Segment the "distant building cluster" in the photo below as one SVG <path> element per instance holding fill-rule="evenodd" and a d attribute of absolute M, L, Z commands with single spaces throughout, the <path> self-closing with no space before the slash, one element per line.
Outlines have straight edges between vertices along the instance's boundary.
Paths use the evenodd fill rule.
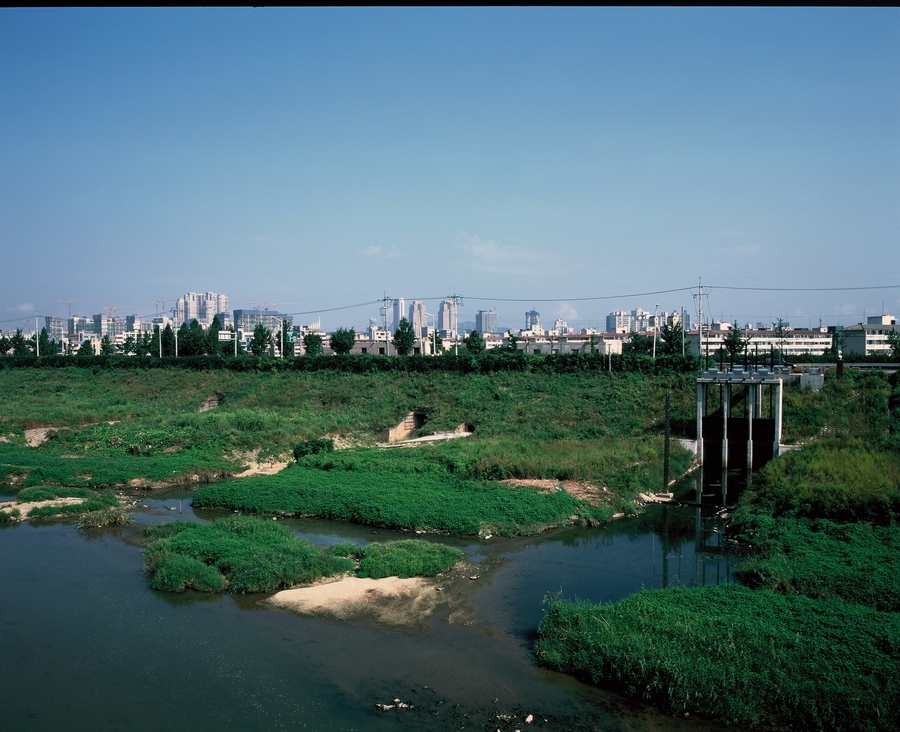
<path fill-rule="evenodd" d="M 382 322 L 372 318 L 366 331 L 356 334 L 356 344 L 351 352 L 392 354 L 392 339 L 404 317 L 410 324 L 416 338 L 413 353 L 429 354 L 440 348 L 458 349 L 471 329 L 479 332 L 488 350 L 513 344 L 526 353 L 579 352 L 620 353 L 633 334 L 658 335 L 666 327 L 683 326 L 685 353 L 711 356 L 719 352 L 735 324 L 717 321 L 705 322 L 702 328 L 692 327 L 691 316 L 683 311 L 652 313 L 641 308 L 608 313 L 605 330 L 587 327 L 576 333 L 563 318 L 555 318 L 552 327 L 542 326 L 540 313 L 534 309 L 524 312 L 524 328 L 498 331 L 499 313 L 495 310 L 477 310 L 474 322 L 458 323 L 460 297 L 443 299 L 435 313 L 429 313 L 423 300 L 392 299 L 382 311 Z M 50 338 L 70 353 L 88 341 L 96 353 L 104 336 L 119 347 L 130 337 L 137 338 L 170 327 L 175 330 L 196 320 L 207 331 L 216 320 L 223 339 L 232 342 L 236 332 L 238 342 L 247 346 L 255 328 L 261 324 L 273 334 L 271 355 L 281 355 L 282 347 L 297 356 L 303 353 L 303 336 L 312 333 L 322 336 L 327 354 L 327 338 L 319 320 L 306 325 L 294 324 L 292 315 L 265 308 L 228 310 L 228 296 L 211 292 L 200 293 L 188 292 L 167 312 L 144 318 L 134 315 L 116 317 L 114 309 L 90 316 L 44 317 L 42 325 Z M 820 355 L 841 349 L 845 354 L 881 354 L 891 352 L 890 335 L 900 330 L 894 315 L 870 316 L 865 323 L 847 327 L 792 328 L 786 321 L 768 327 L 762 322 L 741 327 L 741 336 L 748 341 L 747 349 L 760 355 L 773 351 L 792 359 L 805 355 Z M 274 337 L 286 325 L 287 340 Z M 26 330 L 25 337 L 33 337 L 34 331 Z"/>

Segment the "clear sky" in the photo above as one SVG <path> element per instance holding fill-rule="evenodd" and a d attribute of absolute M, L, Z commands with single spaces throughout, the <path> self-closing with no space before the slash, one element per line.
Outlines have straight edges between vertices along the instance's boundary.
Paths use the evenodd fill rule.
<path fill-rule="evenodd" d="M 711 285 L 705 311 L 742 324 L 784 317 L 795 326 L 860 322 L 864 314 L 900 313 L 900 10 L 890 9 L 593 9 L 180 9 L 0 9 L 0 328 L 16 327 L 15 318 L 66 313 L 92 314 L 114 305 L 119 313 L 151 313 L 188 291 L 226 293 L 234 308 L 263 304 L 297 314 L 395 297 L 428 299 L 429 313 L 454 290 L 465 298 L 460 321 L 494 306 L 503 325 L 524 327 L 524 311 L 537 308 L 545 325 L 561 314 L 576 328 L 601 324 L 612 309 L 697 310 L 690 291 L 636 294 Z M 322 327 L 366 326 L 378 305 L 322 313 Z"/>

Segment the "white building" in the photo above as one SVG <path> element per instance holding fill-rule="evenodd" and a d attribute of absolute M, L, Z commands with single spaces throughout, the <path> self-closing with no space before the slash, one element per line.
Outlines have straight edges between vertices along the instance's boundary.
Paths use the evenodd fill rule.
<path fill-rule="evenodd" d="M 891 352 L 889 340 L 890 334 L 900 332 L 900 327 L 895 316 L 891 315 L 869 317 L 866 324 L 860 324 L 843 328 L 841 332 L 843 337 L 843 350 L 845 358 L 853 359 L 851 354 L 869 355 L 876 354 L 886 354 Z"/>
<path fill-rule="evenodd" d="M 742 337 L 750 340 L 746 347 L 748 353 L 754 354 L 758 353 L 760 358 L 776 350 L 785 358 L 793 359 L 806 355 L 823 355 L 832 348 L 833 337 L 826 327 L 814 329 L 785 329 L 781 334 L 774 330 L 741 330 Z M 718 353 L 731 329 L 723 324 L 721 328 L 703 329 L 703 352 L 711 357 Z M 695 355 L 700 355 L 700 337 L 698 331 L 685 333 L 685 352 Z"/>
<path fill-rule="evenodd" d="M 195 318 L 204 328 L 208 328 L 212 323 L 213 318 L 220 313 L 228 313 L 228 298 L 224 295 L 219 295 L 212 292 L 200 293 L 188 292 L 176 302 L 175 315 L 175 323 L 180 326 L 181 322 L 189 324 Z"/>

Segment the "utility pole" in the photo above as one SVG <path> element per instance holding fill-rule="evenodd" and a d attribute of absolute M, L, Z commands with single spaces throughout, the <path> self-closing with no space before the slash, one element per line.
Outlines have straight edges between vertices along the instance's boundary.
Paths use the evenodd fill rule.
<path fill-rule="evenodd" d="M 38 320 L 38 316 L 36 314 L 35 319 L 35 349 L 36 357 L 40 357 L 39 342 Z"/>
<path fill-rule="evenodd" d="M 699 336 L 699 347 L 698 351 L 701 358 L 701 364 L 703 361 L 703 333 L 702 300 L 703 293 L 702 292 L 702 277 L 699 280 L 698 294 L 699 312 L 698 334 Z M 701 370 L 703 369 L 703 365 L 701 365 Z"/>
<path fill-rule="evenodd" d="M 682 356 L 684 359 L 685 353 L 685 338 L 684 315 L 684 309 L 682 305 L 681 310 L 681 314 L 680 321 L 682 337 Z"/>
<path fill-rule="evenodd" d="M 659 304 L 657 303 L 655 307 L 654 324 L 653 352 L 652 356 L 655 361 L 656 355 L 656 350 L 657 334 L 659 329 L 658 324 L 658 308 Z M 552 353 L 552 347 L 551 350 Z"/>
<path fill-rule="evenodd" d="M 458 344 L 459 340 L 458 321 L 458 309 L 461 304 L 463 304 L 462 298 L 454 289 L 454 294 L 447 298 L 452 300 L 454 304 L 453 315 L 453 329 L 455 341 L 455 355 L 458 355 Z"/>
<path fill-rule="evenodd" d="M 388 303 L 393 302 L 393 298 L 388 297 L 384 291 L 381 303 L 380 314 L 382 315 L 386 340 L 385 355 L 390 355 L 389 351 L 390 347 L 390 336 L 387 323 L 388 321 Z"/>

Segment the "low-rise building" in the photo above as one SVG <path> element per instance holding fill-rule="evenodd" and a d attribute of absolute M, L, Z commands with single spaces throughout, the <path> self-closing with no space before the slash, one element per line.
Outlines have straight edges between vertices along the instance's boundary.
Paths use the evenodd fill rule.
<path fill-rule="evenodd" d="M 887 354 L 891 352 L 889 337 L 891 333 L 900 332 L 896 317 L 892 315 L 868 317 L 867 323 L 845 327 L 840 331 L 843 343 L 843 350 L 845 358 L 851 357 L 850 354 L 868 355 L 881 354 Z"/>
<path fill-rule="evenodd" d="M 793 359 L 806 355 L 823 355 L 833 348 L 833 336 L 825 327 L 811 329 L 786 329 L 779 331 L 773 329 L 759 330 L 741 330 L 742 337 L 749 340 L 746 348 L 749 353 L 758 353 L 761 357 L 774 351 L 779 352 L 783 358 Z M 718 353 L 731 330 L 723 324 L 718 328 L 703 328 L 703 355 L 713 356 Z M 686 352 L 696 356 L 700 355 L 700 334 L 696 330 L 685 334 L 685 344 Z"/>

